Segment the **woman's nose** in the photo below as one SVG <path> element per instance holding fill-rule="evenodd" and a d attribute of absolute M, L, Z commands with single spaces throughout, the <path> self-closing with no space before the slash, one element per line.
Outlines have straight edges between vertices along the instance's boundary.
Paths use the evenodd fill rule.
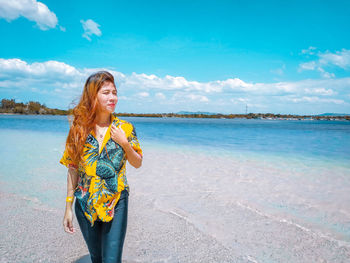
<path fill-rule="evenodd" d="M 109 95 L 109 100 L 117 100 L 117 96 L 113 94 Z"/>

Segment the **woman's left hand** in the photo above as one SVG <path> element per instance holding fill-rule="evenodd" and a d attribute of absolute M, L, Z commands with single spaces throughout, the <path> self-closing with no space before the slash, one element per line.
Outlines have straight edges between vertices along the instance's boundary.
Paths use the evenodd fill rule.
<path fill-rule="evenodd" d="M 121 146 L 124 147 L 127 143 L 128 145 L 128 141 L 125 134 L 124 130 L 121 128 L 119 127 L 118 129 L 112 122 L 111 129 L 111 138 L 117 143 Z"/>
<path fill-rule="evenodd" d="M 132 166 L 136 168 L 137 168 L 141 167 L 142 163 L 142 156 L 135 151 L 129 143 L 126 137 L 125 132 L 121 128 L 117 128 L 113 123 L 111 126 L 111 138 L 122 147 L 125 152 L 127 159 Z"/>

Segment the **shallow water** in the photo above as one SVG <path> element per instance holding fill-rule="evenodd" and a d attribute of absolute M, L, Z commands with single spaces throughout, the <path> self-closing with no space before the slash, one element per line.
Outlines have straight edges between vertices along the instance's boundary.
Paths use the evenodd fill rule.
<path fill-rule="evenodd" d="M 257 262 L 324 262 L 346 262 L 350 255 L 350 198 L 348 194 L 350 190 L 349 168 L 330 169 L 327 167 L 302 171 L 287 170 L 285 164 L 279 163 L 275 164 L 257 160 L 240 160 L 224 157 L 210 156 L 203 154 L 188 155 L 188 152 L 170 152 L 159 149 L 147 149 L 149 154 L 145 156 L 143 170 L 131 171 L 133 175 L 128 178 L 133 190 L 138 197 L 152 202 L 154 210 L 178 217 L 219 242 L 238 256 Z M 155 220 L 150 218 L 144 220 Z"/>

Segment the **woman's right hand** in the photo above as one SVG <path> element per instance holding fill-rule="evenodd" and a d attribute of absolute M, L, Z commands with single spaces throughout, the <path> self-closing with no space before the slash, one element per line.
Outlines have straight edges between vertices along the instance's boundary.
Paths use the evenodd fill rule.
<path fill-rule="evenodd" d="M 75 229 L 73 226 L 73 214 L 72 209 L 67 209 L 65 212 L 64 218 L 63 220 L 63 224 L 65 232 L 72 234 L 75 233 L 76 230 Z"/>

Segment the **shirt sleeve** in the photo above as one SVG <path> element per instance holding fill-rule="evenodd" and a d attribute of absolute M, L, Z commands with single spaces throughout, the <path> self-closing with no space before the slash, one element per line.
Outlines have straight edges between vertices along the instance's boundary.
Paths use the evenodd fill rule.
<path fill-rule="evenodd" d="M 143 156 L 143 153 L 138 140 L 136 133 L 135 127 L 132 124 L 132 130 L 130 136 L 129 135 L 128 140 L 133 149 L 142 156 Z"/>
<path fill-rule="evenodd" d="M 72 160 L 68 154 L 68 152 L 66 148 L 65 150 L 62 157 L 59 162 L 63 165 L 64 165 L 68 168 L 77 168 L 77 166 Z"/>

